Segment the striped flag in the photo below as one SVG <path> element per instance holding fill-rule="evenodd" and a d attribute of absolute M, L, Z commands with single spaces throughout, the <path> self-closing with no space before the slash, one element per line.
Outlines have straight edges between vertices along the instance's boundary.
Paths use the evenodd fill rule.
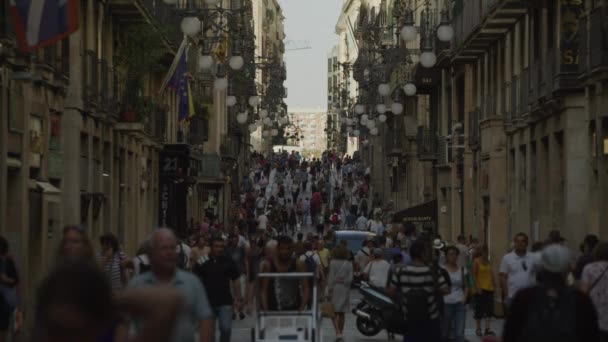
<path fill-rule="evenodd" d="M 180 86 L 176 80 L 176 74 L 178 78 L 180 74 L 176 72 L 178 66 L 181 66 L 182 58 L 183 58 L 184 67 L 185 71 L 182 69 L 181 73 L 187 72 L 187 67 L 185 67 L 185 60 L 187 40 L 185 36 L 178 49 L 173 61 L 164 80 L 163 81 L 159 90 L 159 93 L 162 93 L 168 86 L 175 90 Z"/>
<path fill-rule="evenodd" d="M 79 0 L 10 0 L 10 8 L 14 22 L 16 35 L 20 48 L 24 51 L 31 51 L 51 45 L 58 41 L 63 39 L 79 29 Z"/>

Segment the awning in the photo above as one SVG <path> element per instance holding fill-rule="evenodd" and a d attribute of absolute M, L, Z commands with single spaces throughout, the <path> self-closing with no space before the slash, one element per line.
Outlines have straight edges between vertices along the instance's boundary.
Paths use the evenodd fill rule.
<path fill-rule="evenodd" d="M 413 223 L 422 222 L 437 222 L 437 200 L 432 201 L 428 202 L 397 212 L 393 216 L 393 223 L 405 223 L 409 222 Z"/>
<path fill-rule="evenodd" d="M 56 187 L 50 183 L 42 181 L 38 181 L 29 179 L 29 188 L 32 189 L 40 190 L 43 195 L 45 195 L 46 200 L 53 202 L 59 202 L 60 198 L 61 190 Z"/>

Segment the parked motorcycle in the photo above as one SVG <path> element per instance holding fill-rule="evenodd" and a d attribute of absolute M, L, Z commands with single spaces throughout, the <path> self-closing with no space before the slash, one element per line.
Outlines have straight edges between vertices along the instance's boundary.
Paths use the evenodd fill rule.
<path fill-rule="evenodd" d="M 389 334 L 403 334 L 404 324 L 403 316 L 399 304 L 394 302 L 392 298 L 382 289 L 370 286 L 367 282 L 361 282 L 359 291 L 363 297 L 361 301 L 352 311 L 356 318 L 356 325 L 359 332 L 365 336 L 371 337 L 377 335 L 381 330 L 386 329 Z"/>

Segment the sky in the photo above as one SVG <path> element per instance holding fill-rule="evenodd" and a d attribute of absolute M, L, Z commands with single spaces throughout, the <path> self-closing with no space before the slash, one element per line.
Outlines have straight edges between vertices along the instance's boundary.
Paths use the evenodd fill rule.
<path fill-rule="evenodd" d="M 286 40 L 301 41 L 308 41 L 312 49 L 306 50 L 286 51 L 284 59 L 287 67 L 287 79 L 285 85 L 288 89 L 288 97 L 286 101 L 289 111 L 300 109 L 314 109 L 319 108 L 325 112 L 327 105 L 327 56 L 332 46 L 336 44 L 338 39 L 335 33 L 335 26 L 344 0 L 279 0 L 285 16 L 285 22 Z"/>

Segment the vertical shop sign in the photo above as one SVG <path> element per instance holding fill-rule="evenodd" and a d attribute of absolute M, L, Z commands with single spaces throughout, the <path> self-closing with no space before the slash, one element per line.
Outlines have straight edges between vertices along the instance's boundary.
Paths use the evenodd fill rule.
<path fill-rule="evenodd" d="M 579 49 L 580 41 L 579 30 L 580 20 L 583 15 L 584 9 L 583 0 L 561 0 L 560 4 L 561 10 L 560 45 L 561 49 L 560 53 L 561 69 L 564 72 L 577 72 L 578 68 L 580 52 Z"/>

